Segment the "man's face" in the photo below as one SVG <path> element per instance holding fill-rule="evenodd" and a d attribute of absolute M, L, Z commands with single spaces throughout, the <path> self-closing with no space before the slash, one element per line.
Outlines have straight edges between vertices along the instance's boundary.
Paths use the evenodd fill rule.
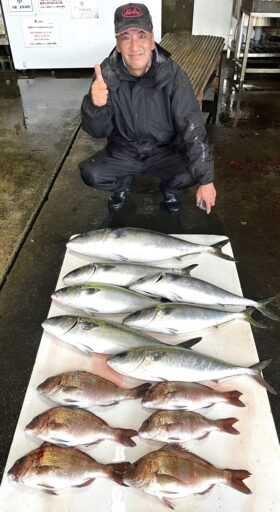
<path fill-rule="evenodd" d="M 144 32 L 143 30 L 131 29 L 116 37 L 117 42 L 116 46 L 117 50 L 121 55 L 130 73 L 134 76 L 141 76 L 145 73 L 150 61 L 152 51 L 155 47 L 154 37 L 153 33 Z"/>

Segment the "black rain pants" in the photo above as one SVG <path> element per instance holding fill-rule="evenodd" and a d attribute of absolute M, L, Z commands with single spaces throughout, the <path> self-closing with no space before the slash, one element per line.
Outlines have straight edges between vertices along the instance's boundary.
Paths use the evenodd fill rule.
<path fill-rule="evenodd" d="M 160 188 L 163 193 L 176 193 L 192 186 L 197 183 L 188 171 L 188 166 L 186 157 L 180 151 L 174 152 L 168 148 L 164 148 L 151 154 L 131 154 L 117 149 L 113 149 L 106 147 L 89 158 L 79 163 L 79 167 L 83 181 L 87 185 L 99 189 L 112 192 L 119 192 L 123 190 L 131 188 L 136 176 L 143 173 L 160 177 Z"/>

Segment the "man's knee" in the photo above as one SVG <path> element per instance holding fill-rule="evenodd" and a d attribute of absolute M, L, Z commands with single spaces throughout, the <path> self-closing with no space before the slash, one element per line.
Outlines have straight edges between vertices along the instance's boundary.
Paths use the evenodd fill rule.
<path fill-rule="evenodd" d="M 98 168 L 95 164 L 95 160 L 94 157 L 90 157 L 90 158 L 83 161 L 78 164 L 79 169 L 80 171 L 81 177 L 84 183 L 89 186 L 94 187 L 98 184 Z"/>

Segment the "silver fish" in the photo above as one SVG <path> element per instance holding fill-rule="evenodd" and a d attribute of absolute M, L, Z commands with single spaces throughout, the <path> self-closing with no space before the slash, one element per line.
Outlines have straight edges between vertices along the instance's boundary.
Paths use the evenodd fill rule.
<path fill-rule="evenodd" d="M 140 265 L 129 263 L 121 263 L 106 262 L 102 263 L 92 263 L 78 268 L 70 272 L 64 276 L 63 281 L 67 286 L 78 285 L 86 283 L 103 283 L 126 287 L 137 281 L 143 277 L 154 275 L 159 273 L 159 268 L 145 265 Z M 184 269 L 174 269 L 176 268 L 168 270 L 171 272 L 177 274 L 184 274 Z"/>
<path fill-rule="evenodd" d="M 108 478 L 118 483 L 122 485 L 122 474 L 130 465 L 129 463 L 101 464 L 85 453 L 75 448 L 66 448 L 47 443 L 43 443 L 40 447 L 28 453 L 24 456 L 17 460 L 8 473 L 8 478 L 18 484 L 21 484 L 53 494 L 57 494 L 61 490 L 71 487 L 84 487 L 90 485 L 97 477 Z"/>
<path fill-rule="evenodd" d="M 161 297 L 176 302 L 181 302 L 211 307 L 214 306 L 235 308 L 239 311 L 248 307 L 254 307 L 267 317 L 276 320 L 280 320 L 273 312 L 266 308 L 266 304 L 272 301 L 276 297 L 257 301 L 252 300 L 230 292 L 203 280 L 187 275 L 187 269 L 185 269 L 185 275 L 180 275 L 164 271 L 152 276 L 146 276 L 130 286 L 130 289 L 139 292 Z M 189 268 L 189 273 L 197 266 L 192 264 Z"/>
<path fill-rule="evenodd" d="M 219 469 L 200 457 L 177 445 L 167 445 L 160 449 L 152 452 L 144 456 L 135 462 L 124 474 L 123 481 L 125 485 L 134 487 L 142 490 L 147 493 L 157 496 L 164 504 L 173 509 L 174 505 L 169 499 L 182 498 L 190 494 L 204 494 L 209 491 L 212 487 L 218 483 L 229 486 L 245 494 L 251 494 L 250 489 L 244 484 L 243 480 L 249 477 L 250 473 L 244 470 Z"/>
<path fill-rule="evenodd" d="M 212 380 L 218 380 L 239 375 L 247 375 L 252 377 L 274 394 L 277 392 L 262 378 L 261 372 L 272 360 L 263 361 L 249 367 L 238 366 L 216 358 L 196 352 L 190 349 L 185 349 L 174 347 L 166 347 L 161 349 L 151 348 L 139 348 L 110 357 L 107 361 L 108 365 L 121 374 L 135 378 L 152 382 L 167 381 L 198 382 Z"/>
<path fill-rule="evenodd" d="M 204 385 L 197 383 L 191 383 L 171 381 L 172 382 L 161 382 L 148 389 L 142 399 L 141 404 L 145 407 L 153 409 L 185 410 L 192 411 L 203 408 L 206 408 L 214 404 L 223 402 L 234 406 L 245 407 L 245 405 L 240 399 L 241 394 L 238 390 L 220 392 Z"/>
<path fill-rule="evenodd" d="M 60 406 L 50 409 L 35 417 L 25 428 L 25 432 L 29 435 L 45 441 L 63 446 L 73 447 L 73 446 L 94 444 L 104 440 L 112 440 L 120 443 L 126 446 L 135 446 L 135 442 L 130 438 L 137 436 L 137 431 L 130 429 L 118 428 L 114 428 L 110 426 L 103 420 L 91 412 L 77 408 Z"/>
<path fill-rule="evenodd" d="M 166 443 L 183 443 L 193 439 L 201 439 L 206 437 L 212 432 L 224 432 L 236 435 L 240 433 L 232 425 L 239 420 L 235 418 L 228 418 L 213 420 L 194 412 L 161 410 L 154 413 L 145 420 L 138 431 L 139 436 L 145 439 L 153 440 Z"/>
<path fill-rule="evenodd" d="M 149 387 L 149 384 L 144 384 L 132 389 L 127 389 L 121 388 L 109 381 L 103 378 L 86 371 L 70 371 L 50 377 L 40 384 L 37 389 L 40 394 L 57 403 L 64 405 L 71 405 L 76 407 L 85 408 L 93 406 L 106 406 L 116 404 L 123 400 L 130 399 L 137 399 L 142 397 Z"/>
<path fill-rule="evenodd" d="M 229 241 L 227 239 L 210 246 L 188 242 L 170 235 L 143 229 L 126 227 L 124 228 L 113 228 L 90 231 L 72 238 L 67 244 L 68 249 L 94 258 L 96 257 L 108 262 L 108 258 L 113 261 L 132 262 L 145 263 L 184 257 L 189 255 L 205 253 L 214 254 L 224 259 L 235 261 L 234 258 L 223 253 L 220 249 Z"/>
<path fill-rule="evenodd" d="M 48 318 L 41 324 L 44 330 L 60 340 L 73 346 L 86 353 L 116 354 L 134 348 L 156 346 L 160 347 L 166 345 L 159 341 L 134 329 L 122 325 L 117 323 L 94 318 L 65 315 Z M 194 340 L 190 340 L 179 344 L 181 346 L 185 346 L 189 348 L 195 343 L 201 340 L 201 337 Z"/>
<path fill-rule="evenodd" d="M 135 311 L 135 310 L 157 304 L 159 299 L 152 298 L 139 293 L 128 290 L 124 288 L 106 284 L 100 284 L 86 284 L 78 286 L 72 286 L 63 288 L 55 291 L 51 297 L 57 303 L 68 308 L 76 309 L 90 315 L 95 313 L 106 314 L 121 314 Z"/>
<path fill-rule="evenodd" d="M 257 327 L 266 328 L 266 326 L 251 317 L 253 309 L 249 309 L 241 312 L 231 312 L 218 310 L 210 308 L 195 306 L 183 303 L 164 303 L 137 311 L 127 316 L 123 319 L 122 324 L 126 326 L 150 332 L 155 332 L 174 335 L 179 334 L 186 334 L 216 326 L 238 319 L 244 320 Z"/>

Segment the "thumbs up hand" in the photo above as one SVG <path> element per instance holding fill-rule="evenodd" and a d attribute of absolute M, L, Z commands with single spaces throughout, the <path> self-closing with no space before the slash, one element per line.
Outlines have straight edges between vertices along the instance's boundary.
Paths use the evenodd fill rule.
<path fill-rule="evenodd" d="M 96 78 L 91 87 L 91 93 L 92 101 L 95 106 L 99 107 L 103 106 L 107 104 L 108 96 L 108 92 L 109 92 L 106 84 L 103 79 L 101 69 L 99 64 L 95 64 L 95 72 Z"/>

